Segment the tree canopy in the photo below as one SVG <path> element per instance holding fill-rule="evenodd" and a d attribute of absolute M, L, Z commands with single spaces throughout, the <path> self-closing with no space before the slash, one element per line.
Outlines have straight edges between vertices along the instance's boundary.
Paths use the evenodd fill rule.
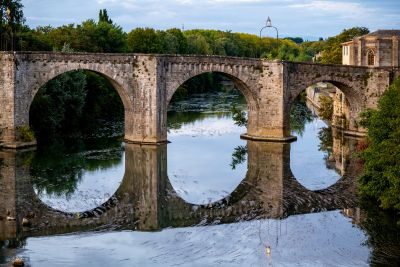
<path fill-rule="evenodd" d="M 400 79 L 397 79 L 383 95 L 379 101 L 377 110 L 369 110 L 363 114 L 362 125 L 368 129 L 368 147 L 362 154 L 365 164 L 365 169 L 364 174 L 360 179 L 360 187 L 361 191 L 364 195 L 378 199 L 382 208 L 400 210 L 400 126 L 400 106 L 397 104 L 400 103 Z"/>
<path fill-rule="evenodd" d="M 333 37 L 328 38 L 326 41 L 322 41 L 321 45 L 322 47 L 322 54 L 320 60 L 321 63 L 342 64 L 342 48 L 341 43 L 345 42 L 350 41 L 355 37 L 364 35 L 369 33 L 368 29 L 364 27 L 355 27 L 343 30 L 340 34 Z"/>
<path fill-rule="evenodd" d="M 3 50 L 15 49 L 16 37 L 20 29 L 25 21 L 22 8 L 24 8 L 20 0 L 2 0 L 0 3 L 0 49 Z"/>

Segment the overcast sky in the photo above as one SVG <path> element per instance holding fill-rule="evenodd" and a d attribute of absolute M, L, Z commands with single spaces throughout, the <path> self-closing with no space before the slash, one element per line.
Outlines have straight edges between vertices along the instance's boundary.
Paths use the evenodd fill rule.
<path fill-rule="evenodd" d="M 48 0 L 22 0 L 26 22 L 29 26 L 48 25 L 57 26 L 72 23 L 78 23 L 90 18 L 97 19 L 99 9 L 106 8 L 111 18 L 127 32 L 136 27 L 150 27 L 158 29 L 166 29 L 175 27 L 189 29 L 216 29 L 258 34 L 269 15 L 272 20 L 272 24 L 278 28 L 280 36 L 300 36 L 308 39 L 332 36 L 340 33 L 342 29 L 357 26 L 365 26 L 371 30 L 382 29 L 400 29 L 400 0 L 387 0 L 375 1 L 369 0 L 337 1 L 331 0 L 325 1 L 315 0 L 195 0 Z M 270 28 L 263 31 L 263 35 L 275 36 L 275 31 Z"/>

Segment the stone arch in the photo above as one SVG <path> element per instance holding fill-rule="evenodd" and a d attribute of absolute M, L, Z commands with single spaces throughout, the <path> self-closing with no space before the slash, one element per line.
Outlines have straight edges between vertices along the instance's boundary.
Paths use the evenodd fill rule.
<path fill-rule="evenodd" d="M 62 62 L 58 62 L 54 63 L 50 61 L 45 61 L 43 62 L 32 62 L 29 68 L 39 69 L 39 71 L 31 71 L 29 79 L 21 78 L 22 81 L 16 90 L 20 91 L 20 94 L 27 97 L 22 98 L 16 107 L 17 108 L 16 117 L 18 126 L 29 125 L 31 104 L 41 87 L 51 80 L 62 74 L 72 71 L 83 70 L 95 73 L 105 78 L 109 81 L 120 97 L 124 110 L 125 139 L 132 131 L 133 125 L 131 115 L 133 111 L 132 85 L 128 83 L 130 81 L 120 74 L 120 69 L 108 66 L 103 62 L 98 63 L 94 62 L 83 63 L 81 62 L 70 62 L 66 63 Z"/>
<path fill-rule="evenodd" d="M 350 119 L 348 128 L 351 130 L 358 130 L 358 124 L 359 114 L 363 107 L 365 102 L 364 98 L 364 94 L 359 91 L 359 86 L 356 86 L 353 82 L 348 79 L 342 77 L 327 75 L 324 75 L 308 80 L 301 86 L 295 85 L 295 88 L 291 90 L 290 103 L 286 116 L 290 116 L 290 108 L 293 102 L 300 93 L 310 86 L 321 82 L 324 83 L 330 83 L 336 87 L 342 92 L 346 99 L 349 105 L 350 110 L 349 111 Z M 291 121 L 288 118 L 287 121 Z"/>
<path fill-rule="evenodd" d="M 28 100 L 28 109 L 29 111 L 34 98 L 41 87 L 53 79 L 61 75 L 72 71 L 76 71 L 80 70 L 93 72 L 107 79 L 112 85 L 117 92 L 124 106 L 124 110 L 131 109 L 132 101 L 123 85 L 125 82 L 112 71 L 104 70 L 100 64 L 93 64 L 90 66 L 83 66 L 72 64 L 66 64 L 64 65 L 56 65 L 50 73 L 42 74 L 42 77 L 39 73 L 38 76 L 40 77 L 36 77 L 34 85 L 30 89 L 30 97 Z"/>
<path fill-rule="evenodd" d="M 374 49 L 368 49 L 366 54 L 367 56 L 367 65 L 370 66 L 374 66 L 376 61 L 376 58 Z"/>
<path fill-rule="evenodd" d="M 223 67 L 198 68 L 194 71 L 186 71 L 167 87 L 167 91 L 166 102 L 167 106 L 168 106 L 174 94 L 179 87 L 189 80 L 197 76 L 208 73 L 217 73 L 222 75 L 230 79 L 236 85 L 238 89 L 244 96 L 246 100 L 249 110 L 251 106 L 258 107 L 258 103 L 257 98 L 249 81 L 249 78 L 245 76 L 241 77 L 237 72 L 236 74 L 233 68 L 228 69 Z"/>
<path fill-rule="evenodd" d="M 179 87 L 187 81 L 194 77 L 207 73 L 218 73 L 230 79 L 244 96 L 246 100 L 248 113 L 247 134 L 254 135 L 258 130 L 259 118 L 258 114 L 260 109 L 258 95 L 259 83 L 258 85 L 259 74 L 253 74 L 259 70 L 254 66 L 244 66 L 219 63 L 210 64 L 204 63 L 202 64 L 171 64 L 173 65 L 167 73 L 168 77 L 166 85 L 165 110 L 166 110 L 174 94 Z M 163 121 L 164 120 L 162 132 L 167 136 L 166 122 L 167 116 L 163 116 Z"/>
<path fill-rule="evenodd" d="M 290 103 L 292 103 L 297 96 L 308 87 L 318 83 L 330 83 L 332 84 L 342 91 L 349 100 L 349 102 L 355 104 L 360 105 L 363 103 L 363 99 L 362 94 L 355 89 L 357 88 L 351 81 L 350 83 L 348 79 L 344 79 L 339 77 L 333 77 L 329 75 L 324 75 L 317 78 L 311 79 L 306 81 L 305 86 L 296 86 L 291 92 Z"/>

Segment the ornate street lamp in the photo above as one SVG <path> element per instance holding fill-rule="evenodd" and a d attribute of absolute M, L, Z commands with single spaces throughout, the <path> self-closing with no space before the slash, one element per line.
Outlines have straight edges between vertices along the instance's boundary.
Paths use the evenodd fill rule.
<path fill-rule="evenodd" d="M 278 40 L 279 36 L 278 33 L 278 29 L 274 26 L 272 26 L 272 23 L 270 18 L 268 15 L 268 18 L 266 22 L 266 27 L 265 25 L 262 29 L 261 27 L 260 34 L 260 39 L 262 38 L 261 33 L 262 35 L 262 31 L 266 28 L 274 28 L 276 31 L 276 37 Z"/>

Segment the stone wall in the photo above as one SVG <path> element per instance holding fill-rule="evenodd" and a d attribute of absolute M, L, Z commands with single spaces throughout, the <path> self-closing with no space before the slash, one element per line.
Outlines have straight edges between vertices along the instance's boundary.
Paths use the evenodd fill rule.
<path fill-rule="evenodd" d="M 215 56 L 184 56 L 129 54 L 50 53 L 28 52 L 15 53 L 1 52 L 0 81 L 2 85 L 0 89 L 0 140 L 4 143 L 17 143 L 21 141 L 18 132 L 20 128 L 29 125 L 29 112 L 30 106 L 39 88 L 55 77 L 66 72 L 76 70 L 89 70 L 104 76 L 111 82 L 120 96 L 125 109 L 125 141 L 135 143 L 162 143 L 167 141 L 167 106 L 177 88 L 190 78 L 208 72 L 218 72 L 232 80 L 246 98 L 248 106 L 248 120 L 247 133 L 242 137 L 258 140 L 288 141 L 294 139 L 290 135 L 290 105 L 298 94 L 309 86 L 321 82 L 329 82 L 336 86 L 344 93 L 350 104 L 348 130 L 359 131 L 358 122 L 359 113 L 365 108 L 375 107 L 379 97 L 398 73 L 389 68 L 374 68 L 350 66 L 287 62 Z"/>
<path fill-rule="evenodd" d="M 304 63 L 294 63 L 288 62 L 284 66 L 286 72 L 288 73 L 288 77 L 285 81 L 285 95 L 289 96 L 286 102 L 286 120 L 289 120 L 290 105 L 300 92 L 304 90 L 309 86 L 321 82 L 329 82 L 338 88 L 345 96 L 349 104 L 349 119 L 346 130 L 350 132 L 362 132 L 365 130 L 359 127 L 359 114 L 366 108 L 375 108 L 378 100 L 382 93 L 387 89 L 391 82 L 391 78 L 393 75 L 393 70 L 390 68 L 374 68 L 343 65 L 328 65 Z"/>
<path fill-rule="evenodd" d="M 14 128 L 15 124 L 14 123 L 15 114 L 14 109 L 15 109 L 14 98 L 15 90 L 14 92 L 15 74 L 15 64 L 13 55 L 8 53 L 4 53 L 0 52 L 0 117 L 0 142 L 6 142 L 13 141 L 15 133 Z"/>

